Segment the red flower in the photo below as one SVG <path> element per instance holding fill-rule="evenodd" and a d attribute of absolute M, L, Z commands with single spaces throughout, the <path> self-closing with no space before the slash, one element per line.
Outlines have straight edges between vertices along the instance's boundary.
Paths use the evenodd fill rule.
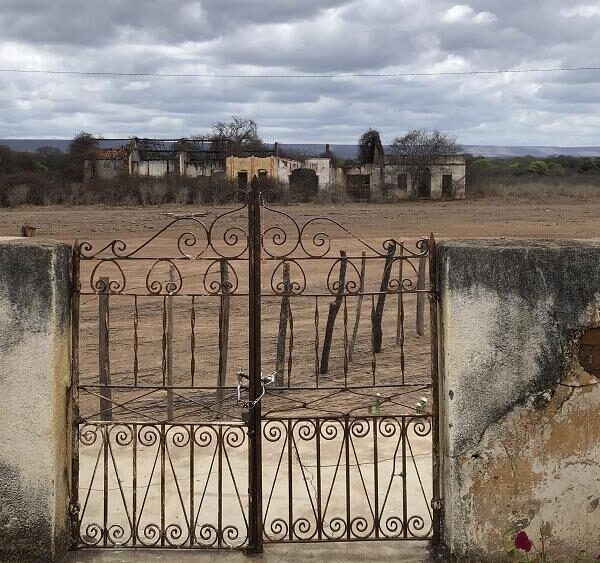
<path fill-rule="evenodd" d="M 596 560 L 600 560 L 600 554 L 599 552 L 596 558 Z"/>
<path fill-rule="evenodd" d="M 521 531 L 516 534 L 515 540 L 515 548 L 528 552 L 533 548 L 533 544 L 525 531 Z"/>

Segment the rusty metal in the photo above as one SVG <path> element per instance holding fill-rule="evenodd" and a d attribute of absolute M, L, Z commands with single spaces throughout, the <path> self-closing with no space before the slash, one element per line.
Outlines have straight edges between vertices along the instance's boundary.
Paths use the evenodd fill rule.
<path fill-rule="evenodd" d="M 75 244 L 73 286 L 73 450 L 72 531 L 78 546 L 243 549 L 250 555 L 262 553 L 264 542 L 354 541 L 431 539 L 440 542 L 443 506 L 439 480 L 439 429 L 437 365 L 437 300 L 434 238 L 420 239 L 414 247 L 390 238 L 377 245 L 355 236 L 337 221 L 316 216 L 303 223 L 265 203 L 257 178 L 248 192 L 236 195 L 239 205 L 205 224 L 196 216 L 178 217 L 143 243 L 131 245 L 120 239 L 98 247 L 86 242 Z M 131 351 L 124 373 L 113 365 L 110 383 L 89 370 L 79 375 L 79 334 L 84 330 L 80 302 L 93 304 L 105 295 L 119 312 L 130 310 L 130 332 L 104 334 Z M 248 308 L 248 364 L 239 368 L 238 385 L 226 384 L 224 369 L 217 384 L 199 367 L 208 323 L 220 328 L 218 316 L 224 300 L 241 298 Z M 431 373 L 414 372 L 414 348 L 424 346 L 404 325 L 416 296 L 430 298 Z M 262 309 L 280 312 L 284 306 L 289 318 L 288 345 L 278 342 L 271 359 L 270 340 L 262 335 Z M 433 483 L 423 483 L 421 455 L 412 449 L 417 440 L 432 437 Z M 383 322 L 385 301 L 395 295 L 393 331 Z M 325 327 L 320 319 L 333 300 L 342 312 Z M 429 264 L 429 283 L 419 286 L 418 268 L 425 259 Z M 363 302 L 371 310 L 360 330 L 353 328 Z M 331 343 L 328 374 L 322 375 L 324 341 Z M 151 366 L 144 347 L 149 338 L 159 346 Z M 176 330 L 169 327 L 168 303 L 181 322 Z M 168 361 L 168 352 L 189 355 L 189 362 Z M 84 420 L 78 417 L 79 394 L 87 398 Z M 288 498 L 282 513 L 277 513 L 273 498 Z M 83 469 L 77 461 L 84 451 L 88 465 Z M 111 421 L 99 420 L 108 409 L 114 417 Z M 177 348 L 172 340 L 173 331 L 182 340 Z M 421 507 L 411 505 L 416 495 Z"/>
<path fill-rule="evenodd" d="M 245 504 L 231 456 L 236 450 L 247 448 L 246 429 L 240 424 L 225 423 L 172 425 L 168 424 L 98 422 L 83 424 L 80 431 L 81 448 L 88 453 L 94 453 L 95 462 L 79 516 L 80 533 L 76 536 L 80 547 L 161 548 L 242 548 L 247 540 L 247 517 Z M 190 479 L 175 461 L 177 450 L 189 453 Z M 223 479 L 232 480 L 234 497 L 226 500 L 223 491 Z M 154 460 L 149 475 L 139 466 L 140 455 Z M 95 496 L 102 499 L 101 514 L 94 514 L 89 512 Z M 165 511 L 167 499 L 171 502 L 172 513 Z M 217 510 L 212 502 L 213 490 L 217 495 Z M 150 498 L 157 491 L 159 503 Z"/>
<path fill-rule="evenodd" d="M 70 548 L 75 550 L 78 544 L 80 515 L 79 494 L 79 426 L 80 422 L 79 403 L 79 330 L 80 304 L 79 255 L 77 250 L 78 245 L 76 240 L 72 253 L 72 271 L 71 304 L 72 314 L 71 323 L 72 327 L 71 344 L 71 368 L 70 401 L 71 447 L 70 501 L 69 511 L 71 530 L 71 539 Z"/>
<path fill-rule="evenodd" d="M 263 434 L 266 449 L 273 452 L 277 461 L 273 477 L 265 490 L 264 534 L 266 543 L 393 540 L 421 540 L 431 538 L 431 510 L 425 515 L 413 512 L 407 503 L 398 503 L 398 496 L 406 495 L 408 483 L 419 490 L 424 506 L 428 505 L 422 483 L 415 472 L 406 477 L 408 470 L 415 460 L 412 448 L 413 440 L 429 436 L 432 430 L 431 417 L 426 415 L 392 416 L 288 418 L 271 418 L 263 422 Z M 282 506 L 275 506 L 274 499 L 280 483 L 287 488 L 287 502 Z M 331 454 L 332 465 L 323 459 L 325 453 Z M 384 449 L 392 450 L 393 454 L 381 455 Z M 374 470 L 374 478 L 369 478 L 371 464 Z M 314 448 L 315 458 L 306 454 Z M 352 483 L 359 485 L 353 492 Z M 360 446 L 369 445 L 361 451 Z"/>
<path fill-rule="evenodd" d="M 443 504 L 441 500 L 440 433 L 439 394 L 439 376 L 438 365 L 439 361 L 438 340 L 438 306 L 439 296 L 437 284 L 437 259 L 435 238 L 432 232 L 429 241 L 429 268 L 430 296 L 436 297 L 430 300 L 431 368 L 432 392 L 432 486 L 433 497 L 431 504 L 433 512 L 433 546 L 437 549 L 441 544 L 443 536 Z"/>
<path fill-rule="evenodd" d="M 261 218 L 261 199 L 260 186 L 256 177 L 252 181 L 248 201 L 249 297 L 249 357 L 248 361 L 249 371 L 249 386 L 248 447 L 249 499 L 248 498 L 249 523 L 247 553 L 253 555 L 261 553 L 263 544 L 262 531 L 262 506 L 261 403 L 259 399 L 262 390 L 261 353 L 261 256 L 262 239 Z"/>

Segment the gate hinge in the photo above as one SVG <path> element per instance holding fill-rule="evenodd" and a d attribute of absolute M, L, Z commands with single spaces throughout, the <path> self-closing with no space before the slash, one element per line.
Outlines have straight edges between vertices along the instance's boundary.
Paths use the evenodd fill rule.
<path fill-rule="evenodd" d="M 69 503 L 69 514 L 71 521 L 72 524 L 78 524 L 79 520 L 80 506 L 81 505 L 77 502 L 73 503 Z"/>
<path fill-rule="evenodd" d="M 435 510 L 442 510 L 443 508 L 443 499 L 432 499 L 431 502 L 431 508 Z"/>
<path fill-rule="evenodd" d="M 440 293 L 436 291 L 430 291 L 428 294 L 429 301 L 432 302 L 439 302 L 440 300 Z"/>

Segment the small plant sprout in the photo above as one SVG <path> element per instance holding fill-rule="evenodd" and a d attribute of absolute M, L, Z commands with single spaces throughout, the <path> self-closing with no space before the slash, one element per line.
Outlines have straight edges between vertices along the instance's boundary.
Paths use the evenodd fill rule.
<path fill-rule="evenodd" d="M 421 414 L 425 412 L 428 401 L 426 397 L 420 397 L 419 401 L 416 404 L 415 409 L 417 413 Z"/>
<path fill-rule="evenodd" d="M 377 393 L 375 397 L 373 399 L 372 403 L 369 408 L 369 414 L 373 416 L 377 416 L 379 415 L 381 410 L 381 406 L 383 402 L 381 398 L 381 394 Z"/>

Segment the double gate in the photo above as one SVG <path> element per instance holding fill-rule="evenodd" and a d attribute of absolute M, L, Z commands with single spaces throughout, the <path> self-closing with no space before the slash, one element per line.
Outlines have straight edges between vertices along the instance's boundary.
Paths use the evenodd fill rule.
<path fill-rule="evenodd" d="M 241 548 L 252 554 L 262 551 L 264 542 L 292 542 L 438 539 L 442 504 L 439 496 L 435 271 L 433 237 L 408 244 L 391 238 L 361 239 L 336 220 L 316 216 L 299 220 L 265 202 L 256 178 L 250 190 L 236 194 L 236 206 L 213 218 L 198 215 L 173 216 L 167 226 L 146 240 L 114 240 L 104 243 L 77 242 L 74 248 L 73 417 L 74 421 L 72 511 L 73 547 Z"/>

